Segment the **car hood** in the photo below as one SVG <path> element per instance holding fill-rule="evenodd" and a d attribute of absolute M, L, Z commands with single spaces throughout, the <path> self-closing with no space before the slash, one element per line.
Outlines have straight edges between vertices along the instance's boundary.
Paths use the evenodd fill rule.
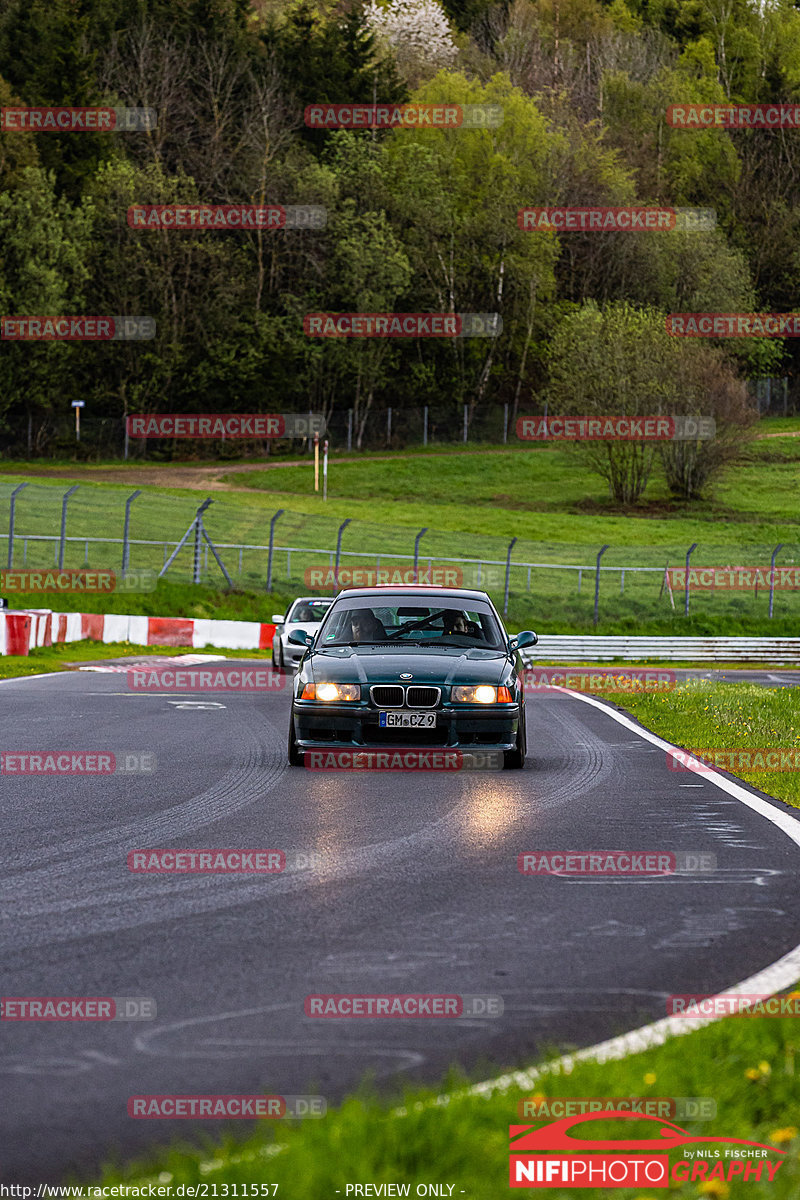
<path fill-rule="evenodd" d="M 314 653 L 310 664 L 314 679 L 319 681 L 372 683 L 379 682 L 398 682 L 401 673 L 411 673 L 415 684 L 449 684 L 461 682 L 498 684 L 510 665 L 508 657 L 501 651 L 472 648 L 440 648 L 424 650 L 417 647 L 391 648 L 384 646 L 367 646 L 363 647 L 332 647 Z"/>

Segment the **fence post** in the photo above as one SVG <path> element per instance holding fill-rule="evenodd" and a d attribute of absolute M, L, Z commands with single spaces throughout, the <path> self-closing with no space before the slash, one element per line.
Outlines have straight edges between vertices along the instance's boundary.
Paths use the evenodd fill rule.
<path fill-rule="evenodd" d="M 508 438 L 508 413 L 509 407 L 507 401 L 504 405 L 503 437 L 503 441 L 506 445 Z"/>
<path fill-rule="evenodd" d="M 784 543 L 780 543 L 773 550 L 771 558 L 770 583 L 769 612 L 769 618 L 773 618 L 774 583 L 775 565 L 775 560 L 778 553 L 783 547 Z"/>
<path fill-rule="evenodd" d="M 352 441 L 353 419 L 353 410 L 349 408 L 347 416 L 347 450 L 352 451 Z"/>
<path fill-rule="evenodd" d="M 468 427 L 468 405 L 465 404 L 463 407 L 463 441 L 465 445 L 467 443 Z"/>
<path fill-rule="evenodd" d="M 506 570 L 505 577 L 504 604 L 503 616 L 507 616 L 509 596 L 510 572 L 510 563 L 511 553 L 514 545 L 518 539 L 514 537 L 509 544 L 507 552 Z"/>
<path fill-rule="evenodd" d="M 414 583 L 418 583 L 418 565 L 419 543 L 422 537 L 427 531 L 427 527 L 425 527 L 419 531 L 415 537 L 414 548 Z"/>
<path fill-rule="evenodd" d="M 428 407 L 426 404 L 423 408 L 423 446 L 427 447 L 428 441 Z"/>
<path fill-rule="evenodd" d="M 80 485 L 74 485 L 63 495 L 62 502 L 62 508 L 61 529 L 58 562 L 59 569 L 62 569 L 64 564 L 64 557 L 66 534 L 66 522 L 67 506 L 69 497 L 77 490 Z"/>
<path fill-rule="evenodd" d="M 13 565 L 13 551 L 15 520 L 16 495 L 28 485 L 28 482 L 23 482 L 15 488 L 11 495 L 10 500 L 9 540 L 7 565 L 10 570 Z"/>
<path fill-rule="evenodd" d="M 193 566 L 193 583 L 198 585 L 201 581 L 201 544 L 202 514 L 209 506 L 214 501 L 209 497 L 198 509 L 195 516 L 195 540 Z"/>
<path fill-rule="evenodd" d="M 352 518 L 348 518 L 343 521 L 338 530 L 337 537 L 337 543 L 335 563 L 334 574 L 334 586 L 338 588 L 338 575 L 340 559 L 342 537 L 345 528 L 351 522 Z"/>
<path fill-rule="evenodd" d="M 392 414 L 392 408 L 388 406 L 387 411 L 387 432 L 386 436 L 387 440 L 387 446 L 390 446 L 391 440 Z"/>
<path fill-rule="evenodd" d="M 685 564 L 685 592 L 684 615 L 688 615 L 689 611 L 689 567 L 690 557 L 693 551 L 697 547 L 698 543 L 693 543 L 689 548 L 686 555 Z"/>
<path fill-rule="evenodd" d="M 596 565 L 595 594 L 594 603 L 593 623 L 596 627 L 598 623 L 599 597 L 599 581 L 600 561 L 602 556 L 608 548 L 610 548 L 609 544 L 605 544 L 600 550 L 597 556 Z"/>
<path fill-rule="evenodd" d="M 123 536 L 122 571 L 122 577 L 124 578 L 127 572 L 129 564 L 129 534 L 130 512 L 133 501 L 142 494 L 141 490 L 137 490 L 126 499 Z"/>
<path fill-rule="evenodd" d="M 267 592 L 271 591 L 274 538 L 274 529 L 277 519 L 283 514 L 284 510 L 279 508 L 271 519 L 270 526 L 270 531 L 268 557 L 268 566 L 266 588 Z"/>

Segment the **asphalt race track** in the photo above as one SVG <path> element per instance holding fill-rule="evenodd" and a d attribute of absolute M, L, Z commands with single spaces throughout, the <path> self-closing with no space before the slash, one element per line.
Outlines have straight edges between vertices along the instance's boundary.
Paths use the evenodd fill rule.
<path fill-rule="evenodd" d="M 543 694 L 528 699 L 528 764 L 522 773 L 314 773 L 285 764 L 288 692 L 193 694 L 128 692 L 125 675 L 84 671 L 3 682 L 1 751 L 155 752 L 154 774 L 66 777 L 2 775 L 0 789 L 4 865 L 1 908 L 2 996 L 154 997 L 158 1018 L 141 1022 L 3 1021 L 0 1027 L 3 1182 L 59 1182 L 70 1168 L 87 1173 L 112 1156 L 129 1157 L 157 1142 L 223 1131 L 221 1122 L 131 1120 L 125 1107 L 131 1094 L 268 1093 L 323 1095 L 331 1105 L 370 1073 L 386 1088 L 406 1078 L 438 1082 L 453 1061 L 482 1076 L 531 1060 L 547 1046 L 582 1047 L 664 1016 L 669 993 L 722 992 L 790 951 L 799 940 L 798 846 L 780 829 L 704 777 L 667 770 L 664 753 L 582 699 Z M 527 850 L 706 851 L 717 856 L 717 870 L 701 875 L 600 879 L 522 876 L 516 855 Z M 500 995 L 501 1018 L 322 1020 L 304 1016 L 308 993 L 416 993 Z M 280 875 L 141 875 L 126 867 L 130 849 L 147 848 L 282 848 L 292 864 Z"/>

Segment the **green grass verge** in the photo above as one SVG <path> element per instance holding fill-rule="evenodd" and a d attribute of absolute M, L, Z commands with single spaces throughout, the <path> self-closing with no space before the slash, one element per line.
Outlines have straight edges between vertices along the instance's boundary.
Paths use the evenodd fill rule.
<path fill-rule="evenodd" d="M 508 1125 L 530 1122 L 518 1113 L 519 1101 L 536 1097 L 710 1097 L 717 1105 L 716 1119 L 676 1121 L 691 1134 L 736 1137 L 768 1143 L 788 1152 L 772 1183 L 733 1184 L 732 1194 L 792 1200 L 800 1193 L 800 1115 L 796 1069 L 797 1022 L 784 1018 L 729 1018 L 623 1060 L 604 1064 L 578 1063 L 570 1075 L 544 1075 L 525 1091 L 516 1086 L 487 1096 L 456 1096 L 445 1106 L 433 1104 L 439 1089 L 415 1090 L 404 1095 L 405 1116 L 394 1116 L 392 1100 L 364 1091 L 317 1120 L 264 1125 L 240 1142 L 228 1127 L 223 1136 L 209 1134 L 205 1144 L 173 1144 L 128 1167 L 109 1167 L 102 1175 L 103 1184 L 148 1180 L 175 1188 L 181 1184 L 207 1184 L 207 1195 L 225 1195 L 222 1184 L 278 1184 L 277 1197 L 344 1197 L 347 1183 L 410 1183 L 413 1198 L 417 1183 L 453 1183 L 453 1196 L 467 1195 L 472 1200 L 494 1200 L 508 1190 Z M 647 1189 L 547 1189 L 552 1200 L 574 1200 L 576 1193 L 590 1200 L 655 1200 L 661 1194 L 686 1200 L 704 1195 L 724 1199 L 729 1191 L 695 1180 L 661 1192 Z M 653 1137 L 653 1122 L 602 1122 L 583 1128 L 590 1137 Z M 453 1074 L 442 1086 L 449 1091 L 464 1089 L 464 1079 Z M 683 1158 L 683 1150 L 671 1151 L 671 1166 Z"/>
<path fill-rule="evenodd" d="M 625 583 L 627 602 L 622 608 L 616 580 L 601 579 L 598 626 L 593 625 L 593 577 L 583 581 L 582 593 L 559 591 L 559 572 L 534 573 L 531 592 L 527 592 L 523 572 L 512 572 L 512 577 L 523 575 L 510 590 L 506 626 L 511 632 L 530 628 L 541 634 L 594 634 L 644 636 L 742 636 L 797 637 L 800 614 L 800 593 L 776 593 L 774 618 L 768 619 L 767 598 L 763 593 L 756 602 L 750 594 L 728 593 L 724 599 L 693 593 L 688 619 L 678 602 L 674 611 L 663 597 L 659 600 L 653 574 L 643 578 L 650 582 Z M 298 595 L 315 594 L 333 595 L 333 591 L 304 586 L 303 578 L 296 578 L 293 566 L 291 579 L 279 578 L 270 594 L 254 586 L 216 588 L 212 584 L 158 581 L 154 591 L 99 594 L 8 593 L 10 609 L 49 608 L 58 612 L 111 613 L 270 622 L 274 613 L 284 612 Z M 499 585 L 486 584 L 485 573 L 479 584 L 465 579 L 464 586 L 478 586 L 488 591 L 501 613 L 503 608 L 502 568 Z"/>
<path fill-rule="evenodd" d="M 648 728 L 675 745 L 689 749 L 735 749 L 800 748 L 800 712 L 795 688 L 769 688 L 744 682 L 720 683 L 704 680 L 691 680 L 671 690 L 659 693 L 626 695 L 624 699 L 610 696 Z M 800 771 L 739 771 L 730 772 L 768 794 L 800 808 Z"/>
<path fill-rule="evenodd" d="M 227 658 L 261 659 L 270 657 L 270 651 L 248 650 L 218 650 L 212 647 L 197 649 L 186 647 L 160 646 L 139 646 L 128 643 L 100 643 L 87 640 L 79 642 L 58 644 L 48 648 L 42 647 L 36 648 L 26 657 L 16 656 L 0 657 L 0 679 L 5 679 L 70 670 L 70 663 L 127 657 L 140 657 L 150 655 L 218 654 Z"/>

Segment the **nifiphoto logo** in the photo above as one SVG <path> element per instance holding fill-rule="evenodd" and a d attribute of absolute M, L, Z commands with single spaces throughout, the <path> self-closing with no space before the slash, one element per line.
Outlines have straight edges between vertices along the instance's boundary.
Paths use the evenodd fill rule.
<path fill-rule="evenodd" d="M 710 1185 L 706 1194 L 727 1195 L 727 1191 L 712 1190 L 716 1181 L 745 1180 L 772 1182 L 787 1153 L 772 1145 L 733 1137 L 695 1134 L 659 1116 L 652 1116 L 622 1108 L 562 1117 L 538 1129 L 530 1125 L 510 1125 L 509 1186 L 516 1188 L 638 1188 L 641 1192 L 683 1184 L 689 1181 Z M 598 1136 L 594 1121 L 636 1122 L 636 1126 L 617 1137 Z M 670 1164 L 670 1152 L 684 1151 L 684 1157 Z M 704 1150 L 685 1150 L 696 1143 Z M 774 1162 L 769 1155 L 780 1156 Z"/>

